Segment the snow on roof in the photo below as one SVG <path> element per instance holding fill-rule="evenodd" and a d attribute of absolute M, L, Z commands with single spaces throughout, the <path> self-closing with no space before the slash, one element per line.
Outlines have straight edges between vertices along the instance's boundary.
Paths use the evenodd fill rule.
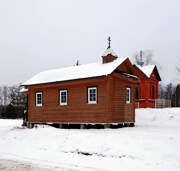
<path fill-rule="evenodd" d="M 122 72 L 122 74 L 128 77 L 136 78 L 137 80 L 138 77 L 134 75 L 129 74 L 124 72 Z"/>
<path fill-rule="evenodd" d="M 22 87 L 19 92 L 21 93 L 28 92 L 28 89 L 26 89 L 23 87 Z"/>
<path fill-rule="evenodd" d="M 148 65 L 140 67 L 142 66 L 139 65 L 135 65 L 149 78 L 150 77 L 155 67 L 155 65 Z"/>
<path fill-rule="evenodd" d="M 95 63 L 82 65 L 74 66 L 63 68 L 45 71 L 43 72 L 41 72 L 22 84 L 22 85 L 26 86 L 27 85 L 32 85 L 39 84 L 56 82 L 61 81 L 65 81 L 79 79 L 88 78 L 92 77 L 105 76 L 112 73 L 118 66 L 124 62 L 127 58 L 118 58 L 112 62 L 103 64 L 99 62 L 100 63 Z"/>
<path fill-rule="evenodd" d="M 116 56 L 117 57 L 116 53 L 114 52 L 112 48 L 107 48 L 105 52 L 104 52 L 102 56 L 106 56 L 110 54 L 113 56 Z"/>

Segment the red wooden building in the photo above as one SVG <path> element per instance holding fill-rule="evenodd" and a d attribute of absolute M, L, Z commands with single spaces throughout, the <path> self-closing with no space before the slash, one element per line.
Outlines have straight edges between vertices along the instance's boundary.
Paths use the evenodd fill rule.
<path fill-rule="evenodd" d="M 136 108 L 155 108 L 155 100 L 158 99 L 158 84 L 161 80 L 157 67 L 154 65 L 141 66 L 139 65 L 134 65 L 134 67 L 137 73 L 137 75 L 140 79 L 141 81 L 140 85 L 136 88 L 135 93 Z"/>
<path fill-rule="evenodd" d="M 27 122 L 30 127 L 35 123 L 55 123 L 61 125 L 59 126 L 70 124 L 77 124 L 82 126 L 92 124 L 110 125 L 127 124 L 134 125 L 135 121 L 135 103 L 134 99 L 135 93 L 135 89 L 139 81 L 133 66 L 128 58 L 118 58 L 111 48 L 109 39 L 109 45 L 102 57 L 102 61 L 97 63 L 74 66 L 41 72 L 22 84 L 27 91 L 28 99 L 28 105 Z"/>

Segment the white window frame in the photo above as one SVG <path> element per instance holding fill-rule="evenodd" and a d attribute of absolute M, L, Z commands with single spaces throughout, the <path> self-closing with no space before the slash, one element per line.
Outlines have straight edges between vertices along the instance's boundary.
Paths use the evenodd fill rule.
<path fill-rule="evenodd" d="M 88 90 L 88 104 L 97 104 L 97 87 L 89 87 Z M 95 88 L 96 92 L 95 96 L 96 94 L 95 98 L 96 96 L 96 100 L 94 101 L 90 101 L 90 90 L 94 90 Z"/>
<path fill-rule="evenodd" d="M 68 105 L 68 101 L 67 97 L 68 95 L 68 91 L 66 90 L 61 90 L 60 89 L 59 94 L 60 105 Z M 61 94 L 62 92 L 66 92 L 66 102 L 61 102 L 62 97 Z"/>
<path fill-rule="evenodd" d="M 126 87 L 126 104 L 130 104 L 131 102 L 131 88 L 130 87 Z M 129 93 L 129 100 L 127 100 L 127 90 Z"/>
<path fill-rule="evenodd" d="M 43 96 L 42 92 L 36 92 L 36 106 L 42 106 L 43 100 Z M 41 95 L 41 103 L 39 105 L 38 102 L 38 95 Z"/>

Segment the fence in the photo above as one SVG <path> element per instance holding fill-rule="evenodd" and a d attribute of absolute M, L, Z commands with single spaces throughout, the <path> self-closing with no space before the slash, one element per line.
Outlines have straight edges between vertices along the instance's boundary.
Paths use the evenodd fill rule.
<path fill-rule="evenodd" d="M 155 103 L 156 108 L 161 108 L 172 107 L 171 100 L 163 99 L 157 99 L 156 98 Z"/>

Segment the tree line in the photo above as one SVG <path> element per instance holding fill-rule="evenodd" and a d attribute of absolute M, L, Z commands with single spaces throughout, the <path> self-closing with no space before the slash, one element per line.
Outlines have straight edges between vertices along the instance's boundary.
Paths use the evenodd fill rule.
<path fill-rule="evenodd" d="M 13 118 L 11 119 L 18 118 L 22 118 L 24 113 L 25 104 L 26 102 L 26 98 L 24 94 L 20 92 L 20 88 L 21 89 L 19 85 L 17 86 L 11 86 L 3 85 L 5 86 L 0 86 L 0 117 L 3 118 Z"/>
<path fill-rule="evenodd" d="M 171 83 L 170 83 L 166 85 L 159 84 L 159 93 L 158 97 L 159 99 L 163 99 L 170 100 L 171 102 L 171 107 L 180 107 L 180 84 L 176 85 L 174 85 Z"/>

